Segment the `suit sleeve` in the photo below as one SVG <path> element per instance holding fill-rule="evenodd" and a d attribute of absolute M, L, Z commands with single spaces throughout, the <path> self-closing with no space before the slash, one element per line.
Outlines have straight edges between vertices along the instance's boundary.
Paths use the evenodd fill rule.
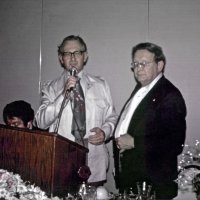
<path fill-rule="evenodd" d="M 64 97 L 61 92 L 59 95 L 55 93 L 53 89 L 49 83 L 45 83 L 47 84 L 43 85 L 42 91 L 41 104 L 35 116 L 35 121 L 38 127 L 42 129 L 46 129 L 48 128 L 54 123 L 58 116 L 61 106 Z"/>
<path fill-rule="evenodd" d="M 104 119 L 105 119 L 102 125 L 101 129 L 105 132 L 106 140 L 110 138 L 113 134 L 114 128 L 117 121 L 118 116 L 117 116 L 113 102 L 111 95 L 110 89 L 108 84 L 104 79 L 104 93 L 107 104 L 107 108 L 104 113 Z"/>

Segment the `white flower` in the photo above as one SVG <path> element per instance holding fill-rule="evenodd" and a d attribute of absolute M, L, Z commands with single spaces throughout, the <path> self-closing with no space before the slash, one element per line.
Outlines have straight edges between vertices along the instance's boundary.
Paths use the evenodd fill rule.
<path fill-rule="evenodd" d="M 197 174 L 200 173 L 200 142 L 197 140 L 196 140 L 194 145 L 192 146 L 186 144 L 182 146 L 184 147 L 182 154 L 179 157 L 179 166 L 178 164 L 179 174 L 177 180 L 176 180 L 179 186 L 179 189 L 182 190 L 189 190 L 189 192 L 192 188 L 192 181 Z"/>
<path fill-rule="evenodd" d="M 47 196 L 44 191 L 42 191 L 39 187 L 32 185 L 31 184 L 27 182 L 23 182 L 21 178 L 18 174 L 14 174 L 3 169 L 0 169 L 0 198 L 2 198 L 6 200 L 50 200 Z M 59 198 L 56 199 L 59 200 Z"/>

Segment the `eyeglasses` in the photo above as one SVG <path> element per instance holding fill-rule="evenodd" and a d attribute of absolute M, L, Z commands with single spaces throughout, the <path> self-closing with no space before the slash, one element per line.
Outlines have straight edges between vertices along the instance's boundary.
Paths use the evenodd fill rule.
<path fill-rule="evenodd" d="M 132 63 L 131 62 L 132 68 L 133 69 L 141 67 L 145 67 L 144 68 L 148 66 L 155 61 L 150 62 L 146 61 L 140 62 L 136 62 L 136 61 Z"/>
<path fill-rule="evenodd" d="M 72 56 L 78 58 L 81 56 L 82 56 L 82 54 L 86 51 L 75 51 L 73 52 L 63 52 L 62 54 L 64 57 L 71 58 Z"/>

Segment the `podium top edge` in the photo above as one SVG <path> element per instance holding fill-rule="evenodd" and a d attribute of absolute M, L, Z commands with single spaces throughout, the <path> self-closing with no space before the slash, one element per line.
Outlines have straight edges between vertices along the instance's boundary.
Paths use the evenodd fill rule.
<path fill-rule="evenodd" d="M 36 134 L 44 135 L 46 136 L 53 137 L 63 140 L 67 141 L 67 142 L 72 144 L 73 145 L 77 146 L 82 149 L 83 149 L 87 152 L 89 151 L 88 148 L 85 147 L 73 141 L 72 141 L 57 133 L 52 132 L 48 132 L 47 130 L 36 129 L 36 131 L 34 128 L 34 130 L 23 128 L 14 127 L 8 126 L 4 124 L 0 124 L 0 134 L 2 133 L 1 129 L 5 130 L 10 131 L 8 130 L 19 132 L 19 133 Z"/>

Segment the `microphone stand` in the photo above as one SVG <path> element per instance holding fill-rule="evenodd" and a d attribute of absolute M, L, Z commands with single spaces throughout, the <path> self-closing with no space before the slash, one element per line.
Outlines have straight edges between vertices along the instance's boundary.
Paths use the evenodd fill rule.
<path fill-rule="evenodd" d="M 69 101 L 70 97 L 70 92 L 66 90 L 64 96 L 64 98 L 62 102 L 60 110 L 58 115 L 57 122 L 56 127 L 55 125 L 54 133 L 58 134 L 58 130 L 60 123 L 61 118 L 63 110 L 64 110 L 65 104 L 67 105 Z"/>
<path fill-rule="evenodd" d="M 58 119 L 56 120 L 58 120 L 56 125 L 54 131 L 57 135 L 58 131 L 58 129 L 59 127 L 62 114 L 63 111 L 66 103 L 67 105 L 68 103 L 70 98 L 68 97 L 70 97 L 70 93 L 71 91 L 66 90 L 64 96 L 64 98 L 62 102 L 60 110 L 58 115 Z M 71 67 L 70 74 L 71 76 L 75 76 L 77 72 L 76 68 L 75 67 Z M 66 102 L 67 99 L 67 103 Z"/>
<path fill-rule="evenodd" d="M 58 130 L 60 123 L 61 117 L 66 103 L 66 105 L 67 105 L 70 99 L 71 90 L 70 93 L 67 89 L 65 92 L 64 98 L 62 102 L 60 110 L 58 116 L 56 125 L 54 131 L 54 133 L 58 134 Z M 81 141 L 84 147 L 86 146 L 84 140 L 82 136 L 81 137 Z M 72 108 L 72 113 L 74 117 L 74 111 Z M 77 125 L 78 127 L 78 124 L 75 118 L 75 122 Z"/>

